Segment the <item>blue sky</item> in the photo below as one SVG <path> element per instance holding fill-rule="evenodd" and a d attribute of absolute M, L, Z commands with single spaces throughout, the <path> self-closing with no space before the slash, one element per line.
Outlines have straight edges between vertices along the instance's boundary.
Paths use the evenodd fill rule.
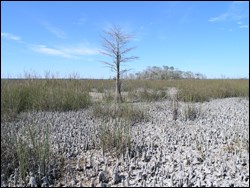
<path fill-rule="evenodd" d="M 149 66 L 173 66 L 179 70 L 197 72 L 204 74 L 209 78 L 215 78 L 228 77 L 232 78 L 249 77 L 249 2 L 215 2 L 132 2 L 64 2 L 1 2 L 1 77 L 19 77 L 28 72 L 43 76 L 49 71 L 59 77 L 67 77 L 74 72 L 83 78 L 110 78 L 116 74 L 99 61 L 108 59 L 98 52 L 102 49 L 100 36 L 102 32 L 113 24 L 118 24 L 127 32 L 136 36 L 129 45 L 138 47 L 129 54 L 139 56 L 138 60 L 126 63 L 126 67 L 132 73 L 144 70 Z"/>

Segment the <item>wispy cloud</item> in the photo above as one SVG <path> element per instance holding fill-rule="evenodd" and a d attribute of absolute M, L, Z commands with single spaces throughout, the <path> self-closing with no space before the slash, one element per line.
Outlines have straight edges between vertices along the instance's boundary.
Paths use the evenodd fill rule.
<path fill-rule="evenodd" d="M 1 32 L 1 37 L 12 40 L 19 42 L 21 42 L 21 37 L 8 33 L 5 33 Z"/>
<path fill-rule="evenodd" d="M 235 2 L 231 2 L 226 12 L 224 12 L 219 15 L 215 17 L 212 17 L 207 21 L 212 22 L 231 21 L 238 21 L 244 18 L 248 18 L 249 16 L 249 4 L 246 0 L 246 2 L 242 1 L 233 1 Z"/>
<path fill-rule="evenodd" d="M 226 20 L 230 15 L 229 13 L 224 13 L 222 14 L 218 15 L 220 16 L 214 17 L 209 19 L 209 22 L 213 22 L 222 21 Z"/>
<path fill-rule="evenodd" d="M 76 22 L 74 22 L 74 24 L 79 25 L 84 25 L 87 21 L 87 19 L 85 18 L 81 18 Z"/>
<path fill-rule="evenodd" d="M 249 28 L 249 26 L 247 25 L 240 25 L 239 28 Z"/>
<path fill-rule="evenodd" d="M 64 39 L 65 37 L 66 39 L 66 35 L 67 36 L 65 32 L 57 27 L 56 27 L 53 25 L 47 22 L 43 22 L 44 27 L 50 32 L 56 36 L 56 37 Z"/>
<path fill-rule="evenodd" d="M 95 55 L 99 54 L 99 49 L 95 48 L 81 47 L 71 47 L 69 48 L 62 48 L 62 52 L 63 51 L 68 54 L 77 55 Z"/>
<path fill-rule="evenodd" d="M 99 49 L 95 48 L 90 48 L 82 46 L 70 47 L 58 47 L 60 48 L 54 47 L 48 47 L 45 45 L 33 45 L 29 47 L 34 51 L 37 52 L 44 54 L 56 56 L 67 58 L 79 58 L 82 56 L 96 55 L 99 54 Z"/>
<path fill-rule="evenodd" d="M 71 57 L 68 54 L 60 50 L 53 48 L 48 47 L 45 45 L 32 45 L 31 49 L 37 52 L 49 55 L 52 55 L 66 57 Z"/>
<path fill-rule="evenodd" d="M 249 25 L 244 24 L 240 21 L 236 23 L 238 24 L 240 29 L 244 28 L 248 29 L 249 27 Z"/>

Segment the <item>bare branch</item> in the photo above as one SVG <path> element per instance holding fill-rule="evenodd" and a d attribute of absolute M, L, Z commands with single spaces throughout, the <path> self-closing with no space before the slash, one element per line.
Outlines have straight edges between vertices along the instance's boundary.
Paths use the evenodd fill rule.
<path fill-rule="evenodd" d="M 120 72 L 121 75 L 133 69 L 125 69 L 121 71 Z"/>
<path fill-rule="evenodd" d="M 115 64 L 110 63 L 105 61 L 100 61 L 103 63 L 107 65 L 107 67 L 112 68 L 110 69 L 116 71 L 117 69 L 115 65 Z"/>
<path fill-rule="evenodd" d="M 117 56 L 112 53 L 110 53 L 106 51 L 101 51 L 99 52 L 105 55 L 109 56 L 113 58 Z"/>
<path fill-rule="evenodd" d="M 130 57 L 126 57 L 121 59 L 120 62 L 126 62 L 138 59 L 140 58 L 136 56 L 132 56 Z"/>
<path fill-rule="evenodd" d="M 104 45 L 110 48 L 111 46 L 111 49 L 115 50 L 116 48 L 115 44 L 110 40 L 109 40 L 106 38 L 102 36 L 103 41 L 103 45 Z"/>
<path fill-rule="evenodd" d="M 132 48 L 128 48 L 120 52 L 121 56 L 123 54 L 125 54 L 132 50 L 136 48 L 137 47 L 130 47 Z"/>
<path fill-rule="evenodd" d="M 106 50 L 107 51 L 111 53 L 116 54 L 117 48 L 114 43 L 113 43 L 107 39 L 105 38 L 103 38 L 103 42 L 102 45 Z"/>

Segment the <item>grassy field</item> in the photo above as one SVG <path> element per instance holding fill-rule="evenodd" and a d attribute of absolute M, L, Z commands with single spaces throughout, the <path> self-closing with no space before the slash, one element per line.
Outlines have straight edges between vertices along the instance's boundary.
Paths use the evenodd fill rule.
<path fill-rule="evenodd" d="M 1 121 L 15 117 L 18 113 L 31 110 L 54 111 L 54 110 L 61 111 L 76 110 L 88 107 L 96 103 L 91 96 L 90 93 L 102 94 L 101 102 L 112 102 L 114 98 L 115 84 L 115 80 L 85 80 L 68 78 L 70 79 L 1 79 Z M 197 80 L 193 79 L 191 80 L 124 80 L 122 84 L 122 90 L 125 101 L 157 101 L 169 98 L 168 97 L 167 90 L 172 87 L 176 87 L 178 91 L 177 98 L 179 101 L 192 102 L 199 102 L 208 101 L 215 98 L 238 97 L 249 97 L 249 79 L 213 79 Z"/>

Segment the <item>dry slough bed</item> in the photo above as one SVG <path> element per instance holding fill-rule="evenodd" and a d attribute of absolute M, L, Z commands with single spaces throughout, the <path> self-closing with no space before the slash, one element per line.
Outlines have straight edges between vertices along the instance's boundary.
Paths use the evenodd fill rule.
<path fill-rule="evenodd" d="M 37 130 L 42 130 L 45 124 L 51 124 L 51 131 L 50 142 L 52 150 L 50 161 L 47 165 L 47 175 L 41 183 L 45 186 L 129 186 L 133 187 L 146 186 L 249 186 L 249 99 L 241 98 L 229 98 L 225 99 L 218 99 L 207 102 L 194 104 L 200 107 L 200 115 L 193 120 L 185 120 L 183 110 L 187 104 L 183 102 L 179 104 L 179 114 L 176 121 L 172 121 L 171 102 L 166 100 L 162 102 L 144 103 L 132 104 L 149 111 L 150 117 L 150 121 L 137 123 L 132 126 L 132 148 L 124 154 L 118 157 L 114 156 L 111 152 L 103 154 L 101 149 L 96 149 L 99 143 L 98 132 L 98 128 L 101 124 L 100 120 L 94 118 L 91 114 L 91 109 L 83 110 L 75 112 L 42 112 L 24 113 L 18 121 L 1 124 L 2 128 L 11 127 L 16 130 L 20 130 L 32 122 L 35 122 Z M 4 176 L 4 171 L 2 168 L 1 175 L 2 173 L 1 185 L 17 186 L 21 185 L 20 179 L 14 179 L 15 173 L 8 181 Z M 33 172 L 33 175 L 27 174 L 27 182 L 31 184 L 38 185 L 37 178 L 37 172 Z"/>

